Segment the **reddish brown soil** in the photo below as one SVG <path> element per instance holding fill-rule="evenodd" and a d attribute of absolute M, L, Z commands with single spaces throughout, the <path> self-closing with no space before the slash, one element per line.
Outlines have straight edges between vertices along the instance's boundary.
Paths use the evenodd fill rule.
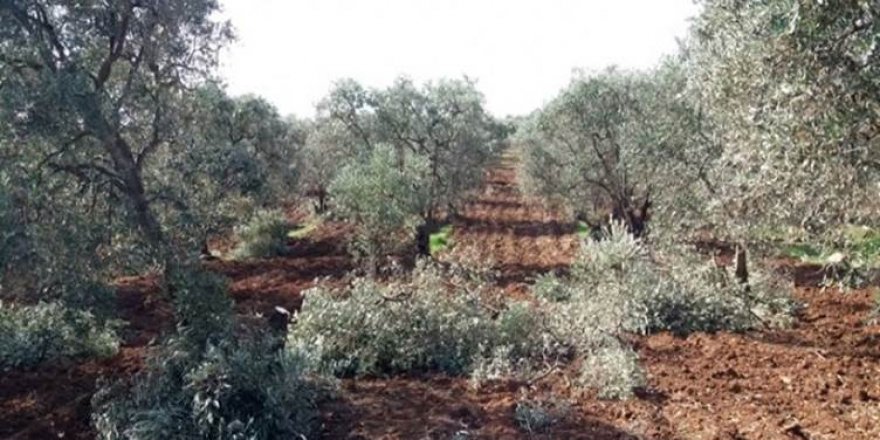
<path fill-rule="evenodd" d="M 550 207 L 538 200 L 526 197 L 519 192 L 516 180 L 515 162 L 508 158 L 486 172 L 486 184 L 484 190 L 465 205 L 462 213 L 454 222 L 454 252 L 467 253 L 482 263 L 491 266 L 498 274 L 498 284 L 512 294 L 523 294 L 536 275 L 552 272 L 565 272 L 570 264 L 578 246 L 575 223 L 558 210 Z"/>
<path fill-rule="evenodd" d="M 801 281 L 794 292 L 806 306 L 793 329 L 742 334 L 698 334 L 682 339 L 664 333 L 635 341 L 649 375 L 649 388 L 628 402 L 605 401 L 573 391 L 562 373 L 551 375 L 532 387 L 531 394 L 569 401 L 573 405 L 567 419 L 533 438 L 636 439 L 879 439 L 880 431 L 880 326 L 867 324 L 874 301 L 867 290 L 845 294 L 811 288 L 811 274 L 789 271 Z M 465 379 L 435 376 L 343 381 L 339 398 L 322 406 L 325 438 L 382 438 L 395 439 L 448 438 L 459 432 L 473 438 L 530 438 L 516 424 L 512 415 L 524 384 L 500 382 L 474 391 Z M 125 376 L 139 368 L 144 346 L 172 322 L 169 308 L 146 292 L 155 291 L 155 281 L 148 278 L 120 280 L 120 309 L 130 324 L 123 351 L 112 360 L 40 367 L 37 371 L 0 374 L 0 438 L 90 438 L 88 400 L 100 375 Z M 575 228 L 562 214 L 523 196 L 516 190 L 514 164 L 508 160 L 489 171 L 487 188 L 467 205 L 456 224 L 454 252 L 474 252 L 482 261 L 489 261 L 500 274 L 498 282 L 504 293 L 515 296 L 526 296 L 529 282 L 540 273 L 565 270 L 576 250 Z M 352 266 L 343 249 L 347 227 L 332 223 L 322 226 L 304 242 L 291 243 L 291 256 L 243 263 L 212 262 L 210 267 L 231 277 L 233 294 L 241 312 L 265 312 L 278 304 L 295 310 L 300 303 L 300 291 L 313 285 L 315 277 L 340 278 Z"/>
<path fill-rule="evenodd" d="M 344 277 L 353 267 L 352 262 L 346 251 L 345 239 L 350 233 L 350 226 L 332 221 L 320 225 L 305 238 L 290 241 L 285 257 L 260 259 L 248 261 L 215 261 L 208 263 L 208 267 L 227 276 L 231 281 L 231 293 L 240 312 L 267 314 L 277 305 L 292 311 L 297 310 L 301 303 L 301 292 L 315 285 L 317 280 L 334 279 Z"/>

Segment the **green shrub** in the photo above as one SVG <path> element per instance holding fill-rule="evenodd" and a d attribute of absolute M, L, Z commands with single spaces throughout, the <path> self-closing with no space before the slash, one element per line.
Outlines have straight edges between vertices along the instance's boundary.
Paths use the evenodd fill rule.
<path fill-rule="evenodd" d="M 337 290 L 319 287 L 306 292 L 303 306 L 290 333 L 289 348 L 307 353 L 315 370 L 341 376 L 379 375 L 425 371 L 441 371 L 451 374 L 467 374 L 488 357 L 501 354 L 509 366 L 539 350 L 542 343 L 538 321 L 529 314 L 525 306 L 514 306 L 502 311 L 496 319 L 481 302 L 478 293 L 479 286 L 459 275 L 443 271 L 422 261 L 417 266 L 409 280 L 384 285 L 368 279 L 357 279 L 349 289 Z"/>
<path fill-rule="evenodd" d="M 420 217 L 427 207 L 428 192 L 425 178 L 428 174 L 428 165 L 426 159 L 418 155 L 409 156 L 401 163 L 393 148 L 386 145 L 378 145 L 367 158 L 351 162 L 339 171 L 330 185 L 329 191 L 334 203 L 334 213 L 353 223 L 356 227 L 352 248 L 354 255 L 366 261 L 371 271 L 377 271 L 384 257 L 399 251 L 407 244 L 412 242 L 415 230 L 422 221 Z"/>
<path fill-rule="evenodd" d="M 311 438 L 316 433 L 318 418 L 316 402 L 322 388 L 303 377 L 302 360 L 284 351 L 273 351 L 271 338 L 259 337 L 234 343 L 227 341 L 196 354 L 174 339 L 167 341 L 151 359 L 146 369 L 134 377 L 132 387 L 119 383 L 104 385 L 93 397 L 92 421 L 100 439 L 248 439 Z"/>
<path fill-rule="evenodd" d="M 759 272 L 753 270 L 748 286 L 741 285 L 726 269 L 688 257 L 677 251 L 651 252 L 643 242 L 627 233 L 621 225 L 614 225 L 603 241 L 585 241 L 569 277 L 546 276 L 538 280 L 534 292 L 542 302 L 551 332 L 561 344 L 568 345 L 584 359 L 581 375 L 584 384 L 599 388 L 601 396 L 624 397 L 631 395 L 632 389 L 644 382 L 634 353 L 622 343 L 625 335 L 665 331 L 683 334 L 699 331 L 742 331 L 762 325 L 786 323 L 795 307 L 792 300 L 777 289 Z"/>
<path fill-rule="evenodd" d="M 41 303 L 31 306 L 5 304 L 0 300 L 0 370 L 6 370 L 33 367 L 45 362 L 81 357 L 110 357 L 118 351 L 119 341 L 115 329 L 115 323 L 101 322 L 90 313 L 85 311 L 69 309 L 57 303 Z"/>
<path fill-rule="evenodd" d="M 596 349 L 588 354 L 583 361 L 579 380 L 582 385 L 599 390 L 599 397 L 610 399 L 624 399 L 632 397 L 634 389 L 645 386 L 646 382 L 645 374 L 639 362 L 638 356 L 630 347 L 623 344 L 613 344 Z"/>
<path fill-rule="evenodd" d="M 284 254 L 290 227 L 289 223 L 279 210 L 261 210 L 256 212 L 250 220 L 244 225 L 235 229 L 240 243 L 232 253 L 235 259 L 263 258 L 277 256 Z"/>
<path fill-rule="evenodd" d="M 172 285 L 174 291 L 173 304 L 176 316 L 178 331 L 183 336 L 181 343 L 185 342 L 191 345 L 194 350 L 201 350 L 212 344 L 217 344 L 229 337 L 232 331 L 233 303 L 228 294 L 227 281 L 219 275 L 206 271 L 188 268 L 180 268 L 173 274 Z"/>
<path fill-rule="evenodd" d="M 452 244 L 453 225 L 445 225 L 436 232 L 429 235 L 429 247 L 431 255 L 435 255 L 451 246 Z"/>

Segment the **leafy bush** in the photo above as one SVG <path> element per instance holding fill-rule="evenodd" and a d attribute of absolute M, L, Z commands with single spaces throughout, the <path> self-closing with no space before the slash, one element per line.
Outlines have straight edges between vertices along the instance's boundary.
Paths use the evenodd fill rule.
<path fill-rule="evenodd" d="M 112 356 L 118 350 L 119 342 L 113 323 L 101 322 L 90 313 L 84 311 L 69 309 L 57 303 L 41 303 L 31 306 L 5 304 L 0 300 L 0 370 L 34 367 L 44 362 L 87 356 L 102 357 Z"/>
<path fill-rule="evenodd" d="M 532 288 L 533 294 L 539 298 L 551 302 L 560 302 L 569 300 L 574 293 L 572 291 L 572 285 L 559 277 L 551 274 L 547 274 L 537 277 Z"/>
<path fill-rule="evenodd" d="M 106 385 L 94 395 L 92 421 L 101 440 L 182 438 L 203 439 L 247 439 L 310 438 L 316 432 L 318 416 L 316 401 L 321 388 L 303 377 L 302 360 L 284 351 L 274 351 L 270 339 L 260 337 L 233 343 L 228 341 L 210 346 L 203 352 L 192 352 L 175 339 L 168 340 L 152 358 L 146 370 L 136 376 L 132 388 L 120 383 Z"/>
<path fill-rule="evenodd" d="M 187 268 L 180 268 L 173 275 L 172 284 L 174 292 L 173 303 L 177 321 L 178 331 L 183 337 L 179 342 L 190 344 L 192 349 L 201 350 L 212 344 L 217 344 L 229 337 L 232 330 L 233 303 L 227 292 L 227 281 L 220 276 L 210 272 Z"/>
<path fill-rule="evenodd" d="M 290 229 L 289 223 L 280 211 L 274 210 L 260 210 L 255 213 L 248 223 L 238 228 L 236 232 L 240 242 L 233 254 L 236 259 L 262 258 L 282 255 L 286 250 L 287 235 Z"/>
<path fill-rule="evenodd" d="M 306 292 L 303 306 L 290 333 L 289 348 L 306 353 L 314 370 L 343 376 L 376 375 L 426 371 L 441 371 L 452 374 L 464 374 L 474 371 L 481 362 L 485 366 L 487 357 L 496 357 L 496 369 L 512 368 L 517 360 L 526 358 L 540 349 L 542 343 L 538 320 L 531 315 L 526 306 L 514 306 L 502 311 L 496 319 L 492 319 L 492 312 L 482 305 L 478 293 L 479 285 L 458 275 L 444 271 L 420 261 L 410 279 L 385 285 L 366 279 L 357 279 L 350 288 L 342 291 L 319 287 Z"/>
<path fill-rule="evenodd" d="M 645 374 L 639 362 L 637 354 L 628 346 L 621 344 L 612 344 L 600 348 L 592 352 L 585 358 L 581 367 L 580 381 L 583 385 L 597 389 L 601 398 L 616 399 L 623 399 L 631 397 L 634 389 L 645 386 Z"/>
<path fill-rule="evenodd" d="M 546 276 L 537 282 L 535 293 L 543 301 L 551 333 L 562 343 L 570 346 L 584 359 L 581 375 L 584 385 L 599 387 L 601 395 L 611 397 L 627 397 L 633 388 L 644 382 L 634 353 L 622 341 L 627 334 L 663 331 L 685 334 L 697 331 L 744 330 L 760 325 L 783 323 L 793 311 L 794 303 L 774 288 L 764 276 L 753 273 L 748 286 L 741 285 L 726 269 L 672 252 L 651 254 L 643 242 L 627 233 L 622 225 L 613 225 L 605 240 L 585 242 L 569 278 Z"/>

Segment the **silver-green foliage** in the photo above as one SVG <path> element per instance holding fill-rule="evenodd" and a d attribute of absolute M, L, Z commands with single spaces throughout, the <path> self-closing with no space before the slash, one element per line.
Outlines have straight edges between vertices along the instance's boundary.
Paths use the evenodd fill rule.
<path fill-rule="evenodd" d="M 459 80 L 444 79 L 419 85 L 407 78 L 399 78 L 389 87 L 382 89 L 367 89 L 352 80 L 340 81 L 319 107 L 320 119 L 329 119 L 341 124 L 350 132 L 345 138 L 369 149 L 383 143 L 392 146 L 399 160 L 410 154 L 419 155 L 430 164 L 422 186 L 426 189 L 426 207 L 421 214 L 426 222 L 431 222 L 440 214 L 439 210 L 453 208 L 466 197 L 467 191 L 477 188 L 482 180 L 482 170 L 487 162 L 497 150 L 506 130 L 484 110 L 484 98 L 472 80 L 466 78 Z"/>
<path fill-rule="evenodd" d="M 174 438 L 205 439 L 248 439 L 311 438 L 316 432 L 318 416 L 315 400 L 321 391 L 319 386 L 304 377 L 301 360 L 284 351 L 273 351 L 271 339 L 256 339 L 208 346 L 202 354 L 194 355 L 187 345 L 180 346 L 176 340 L 167 341 L 153 356 L 145 371 L 136 375 L 131 389 L 119 384 L 105 384 L 93 398 L 92 422 L 100 439 L 156 440 Z"/>
<path fill-rule="evenodd" d="M 690 95 L 706 119 L 707 136 L 720 142 L 724 150 L 717 163 L 718 191 L 711 207 L 741 231 L 789 227 L 813 234 L 832 232 L 840 223 L 876 223 L 880 110 L 880 10 L 875 2 L 836 0 L 828 1 L 782 0 L 747 2 L 732 0 L 712 0 L 703 2 L 702 13 L 696 18 L 686 49 Z"/>
<path fill-rule="evenodd" d="M 521 122 L 514 141 L 523 149 L 523 183 L 526 190 L 562 203 L 580 219 L 594 224 L 606 221 L 610 213 L 641 235 L 646 222 L 656 217 L 668 230 L 695 224 L 704 208 L 701 204 L 710 189 L 708 183 L 714 158 L 718 156 L 717 145 L 702 135 L 699 116 L 682 93 L 687 83 L 680 59 L 670 58 L 656 68 L 646 71 L 625 71 L 611 68 L 595 73 L 579 73 L 564 90 L 544 107 Z"/>
<path fill-rule="evenodd" d="M 103 322 L 90 313 L 79 310 L 69 309 L 58 303 L 41 303 L 34 305 L 12 305 L 0 301 L 0 370 L 4 370 L 33 367 L 46 362 L 83 357 L 109 357 L 116 353 L 120 344 L 114 322 Z"/>
<path fill-rule="evenodd" d="M 303 306 L 290 333 L 289 348 L 307 355 L 314 370 L 339 375 L 378 375 L 424 371 L 441 371 L 453 374 L 466 374 L 474 371 L 479 364 L 486 368 L 487 358 L 494 357 L 496 370 L 512 370 L 519 359 L 527 359 L 541 350 L 543 342 L 538 318 L 525 306 L 510 306 L 494 319 L 490 310 L 481 303 L 478 293 L 479 286 L 463 277 L 439 269 L 421 261 L 409 280 L 384 284 L 368 279 L 357 279 L 349 289 L 340 290 L 318 287 L 306 292 Z"/>
<path fill-rule="evenodd" d="M 563 308 L 585 308 L 575 311 L 575 315 L 585 318 L 589 324 L 609 334 L 667 331 L 683 334 L 699 331 L 742 331 L 764 324 L 778 323 L 793 311 L 794 303 L 770 278 L 752 268 L 748 285 L 741 284 L 727 268 L 689 256 L 686 251 L 675 249 L 652 250 L 643 242 L 626 233 L 620 226 L 613 226 L 606 240 L 585 242 L 570 277 L 562 282 L 570 285 L 572 295 L 569 300 L 555 303 Z M 586 312 L 597 308 L 605 313 Z"/>
<path fill-rule="evenodd" d="M 597 348 L 586 356 L 580 368 L 579 382 L 584 386 L 596 389 L 600 398 L 607 399 L 624 399 L 632 397 L 635 389 L 646 386 L 646 376 L 643 368 L 639 362 L 638 354 L 629 346 L 621 343 L 613 343 Z"/>
<path fill-rule="evenodd" d="M 425 182 L 429 164 L 419 155 L 408 156 L 401 164 L 393 149 L 380 144 L 373 150 L 368 158 L 352 162 L 339 171 L 329 187 L 334 203 L 334 213 L 354 223 L 357 227 L 354 250 L 368 260 L 373 268 L 377 266 L 381 257 L 393 252 L 411 240 L 421 214 L 428 199 Z"/>
<path fill-rule="evenodd" d="M 279 210 L 257 210 L 247 223 L 236 228 L 236 234 L 239 240 L 239 244 L 233 252 L 233 256 L 238 259 L 259 258 L 278 256 L 283 254 L 286 250 L 287 236 L 291 228 L 290 224 Z"/>
<path fill-rule="evenodd" d="M 569 278 L 543 278 L 538 286 L 553 334 L 586 358 L 582 368 L 583 383 L 601 387 L 600 394 L 615 397 L 625 397 L 632 388 L 642 383 L 642 374 L 635 360 L 635 355 L 623 342 L 625 335 L 664 331 L 685 334 L 698 331 L 742 331 L 761 325 L 783 323 L 793 311 L 794 303 L 781 293 L 764 277 L 754 272 L 747 288 L 723 268 L 686 257 L 676 251 L 653 252 L 640 240 L 627 233 L 623 226 L 614 224 L 604 241 L 585 241 Z"/>

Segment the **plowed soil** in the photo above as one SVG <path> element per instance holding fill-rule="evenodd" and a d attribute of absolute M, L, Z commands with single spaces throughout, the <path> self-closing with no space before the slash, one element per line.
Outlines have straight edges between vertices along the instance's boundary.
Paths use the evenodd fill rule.
<path fill-rule="evenodd" d="M 741 334 L 695 334 L 683 339 L 664 333 L 636 340 L 637 349 L 649 373 L 649 386 L 634 399 L 624 402 L 604 401 L 570 388 L 563 372 L 550 375 L 528 389 L 531 397 L 550 397 L 571 403 L 567 418 L 545 432 L 530 434 L 520 429 L 514 420 L 515 405 L 526 385 L 514 382 L 492 384 L 476 392 L 465 379 L 433 376 L 343 381 L 338 399 L 323 406 L 324 438 L 446 439 L 458 434 L 458 438 L 698 439 L 880 439 L 880 326 L 870 323 L 873 297 L 869 290 L 846 293 L 824 291 L 802 282 L 793 291 L 805 306 L 792 329 Z M 33 372 L 0 374 L 0 438 L 90 438 L 88 400 L 100 375 L 124 376 L 139 368 L 143 346 L 171 323 L 170 311 L 149 294 L 156 288 L 148 277 L 120 281 L 120 308 L 131 323 L 125 348 L 116 358 L 105 361 L 43 367 Z M 560 213 L 518 192 L 514 162 L 507 158 L 487 172 L 486 188 L 468 204 L 455 224 L 453 252 L 473 252 L 499 272 L 499 291 L 512 296 L 526 296 L 529 283 L 540 273 L 565 270 L 579 246 L 574 226 Z M 313 284 L 315 277 L 341 278 L 353 266 L 344 251 L 345 225 L 326 223 L 305 242 L 291 243 L 295 251 L 290 257 L 241 263 L 213 262 L 211 267 L 230 276 L 238 308 L 243 312 L 262 312 L 278 304 L 294 309 L 300 304 L 300 292 Z"/>
<path fill-rule="evenodd" d="M 482 263 L 490 266 L 498 272 L 497 283 L 513 294 L 523 294 L 536 275 L 567 270 L 578 247 L 575 223 L 567 219 L 563 213 L 548 206 L 540 200 L 523 196 L 517 188 L 515 163 L 512 158 L 504 158 L 500 164 L 486 172 L 486 182 L 484 190 L 465 205 L 463 212 L 454 222 L 454 252 L 469 253 Z"/>

